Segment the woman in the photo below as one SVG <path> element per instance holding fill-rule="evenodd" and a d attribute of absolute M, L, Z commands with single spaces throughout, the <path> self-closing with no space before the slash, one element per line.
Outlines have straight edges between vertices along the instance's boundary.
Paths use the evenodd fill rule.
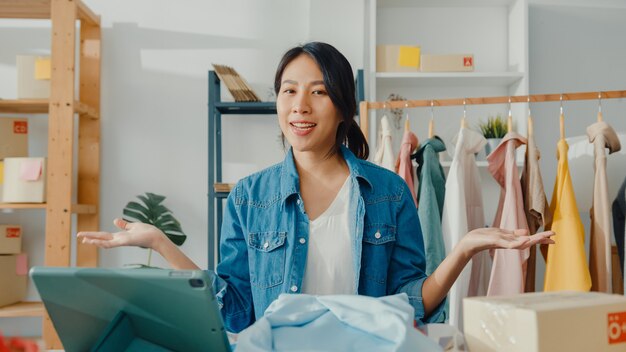
<path fill-rule="evenodd" d="M 356 105 L 352 70 L 346 58 L 333 47 L 325 43 L 313 42 L 289 50 L 282 58 L 275 77 L 276 104 L 279 123 L 283 136 L 291 146 L 283 162 L 241 180 L 230 193 L 221 231 L 220 255 L 215 286 L 227 329 L 236 333 L 252 324 L 281 293 L 340 294 L 360 294 L 376 297 L 405 292 L 415 310 L 415 317 L 419 322 L 442 321 L 444 298 L 461 271 L 475 253 L 490 248 L 526 248 L 538 243 L 552 243 L 550 231 L 528 237 L 525 230 L 508 231 L 494 228 L 477 229 L 467 234 L 430 277 L 426 277 L 422 235 L 415 205 L 405 182 L 395 174 L 366 161 L 369 152 L 366 140 L 354 120 Z M 128 245 L 147 247 L 156 250 L 176 269 L 200 269 L 153 226 L 116 219 L 115 224 L 122 232 L 84 232 L 77 234 L 84 242 L 106 248 Z"/>

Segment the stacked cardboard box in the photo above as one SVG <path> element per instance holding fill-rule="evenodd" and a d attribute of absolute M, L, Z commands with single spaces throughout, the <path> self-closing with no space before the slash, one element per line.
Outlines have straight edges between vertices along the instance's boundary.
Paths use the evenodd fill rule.
<path fill-rule="evenodd" d="M 22 228 L 17 225 L 0 225 L 0 307 L 22 301 L 25 297 L 27 288 L 28 278 L 27 274 L 28 267 L 26 254 L 21 254 L 22 236 Z"/>

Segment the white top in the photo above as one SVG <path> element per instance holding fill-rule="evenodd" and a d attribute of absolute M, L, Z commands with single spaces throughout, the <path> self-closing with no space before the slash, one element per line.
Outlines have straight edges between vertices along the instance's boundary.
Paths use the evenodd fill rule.
<path fill-rule="evenodd" d="M 331 205 L 317 218 L 309 222 L 308 254 L 302 288 L 302 293 L 318 295 L 343 294 L 355 294 L 357 290 L 354 286 L 355 278 L 351 240 L 349 229 L 349 205 L 351 185 L 351 179 L 349 175 Z"/>

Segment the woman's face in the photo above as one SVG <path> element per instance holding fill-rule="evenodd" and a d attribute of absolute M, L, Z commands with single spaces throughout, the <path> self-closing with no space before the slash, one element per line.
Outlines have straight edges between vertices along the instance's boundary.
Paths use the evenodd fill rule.
<path fill-rule="evenodd" d="M 314 152 L 324 156 L 333 148 L 338 127 L 341 121 L 341 117 L 327 93 L 323 80 L 323 74 L 314 60 L 306 54 L 301 54 L 287 65 L 281 77 L 281 85 L 277 97 L 277 111 L 280 127 L 286 139 L 296 152 Z"/>

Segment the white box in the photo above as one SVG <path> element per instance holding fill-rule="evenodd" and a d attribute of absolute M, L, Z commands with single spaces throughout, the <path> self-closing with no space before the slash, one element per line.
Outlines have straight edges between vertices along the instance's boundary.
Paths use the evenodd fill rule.
<path fill-rule="evenodd" d="M 28 280 L 28 267 L 26 254 L 19 254 L 17 255 L 0 255 L 0 281 L 1 285 L 0 294 L 0 307 L 23 301 L 26 295 Z"/>
<path fill-rule="evenodd" d="M 3 202 L 10 203 L 44 203 L 46 200 L 46 158 L 6 158 L 4 161 L 4 174 L 3 197 Z"/>
<path fill-rule="evenodd" d="M 472 297 L 463 300 L 464 312 L 464 329 L 465 339 L 471 352 L 492 351 L 523 352 L 546 351 L 588 352 L 593 351 L 626 351 L 626 296 L 593 292 L 550 292 L 548 293 L 532 293 L 501 297 Z"/>
<path fill-rule="evenodd" d="M 418 46 L 392 45 L 376 45 L 376 72 L 418 72 L 420 65 L 420 58 L 421 48 Z"/>
<path fill-rule="evenodd" d="M 421 55 L 420 66 L 421 71 L 426 72 L 467 72 L 474 71 L 474 59 L 472 54 L 435 55 L 424 54 Z"/>
<path fill-rule="evenodd" d="M 0 117 L 0 160 L 1 160 L 7 157 L 28 157 L 28 120 L 25 118 L 14 118 Z"/>
<path fill-rule="evenodd" d="M 18 78 L 17 87 L 17 95 L 18 99 L 48 99 L 50 95 L 50 79 L 38 79 L 37 76 L 42 74 L 41 70 L 46 71 L 50 68 L 38 69 L 38 61 L 47 60 L 49 63 L 50 57 L 48 56 L 19 55 L 16 57 Z M 44 72 L 43 77 L 49 77 L 49 72 Z"/>
<path fill-rule="evenodd" d="M 17 225 L 0 225 L 0 254 L 18 254 L 21 252 L 22 238 L 22 230 L 21 226 Z"/>

